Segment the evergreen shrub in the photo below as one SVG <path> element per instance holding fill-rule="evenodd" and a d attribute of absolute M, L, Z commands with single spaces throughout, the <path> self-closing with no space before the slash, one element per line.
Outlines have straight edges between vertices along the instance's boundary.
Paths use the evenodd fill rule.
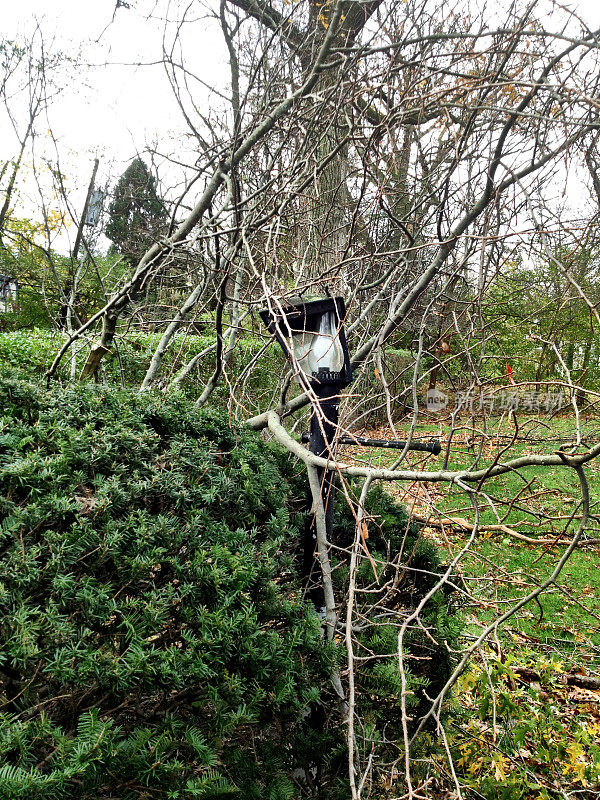
<path fill-rule="evenodd" d="M 331 656 L 322 642 L 318 618 L 301 603 L 288 545 L 298 539 L 298 515 L 287 508 L 287 460 L 250 432 L 232 430 L 223 414 L 195 409 L 189 402 L 90 386 L 47 393 L 25 382 L 5 381 L 0 390 L 0 798 L 101 798 L 290 797 L 292 756 L 301 755 L 302 712 L 327 684 Z"/>
<path fill-rule="evenodd" d="M 232 428 L 226 416 L 214 410 L 199 410 L 185 398 L 96 386 L 44 390 L 20 379 L 0 383 L 0 800 L 79 798 L 119 799 L 257 798 L 275 800 L 302 797 L 298 774 L 310 775 L 318 752 L 323 798 L 348 797 L 344 732 L 329 677 L 336 662 L 343 665 L 344 647 L 323 642 L 319 617 L 303 602 L 297 563 L 306 479 L 289 457 L 248 430 Z M 375 656 L 357 673 L 358 715 L 370 726 L 359 746 L 370 747 L 382 730 L 391 759 L 401 750 L 399 674 L 392 657 L 398 630 L 389 619 L 376 619 L 359 639 Z M 440 559 L 408 524 L 403 508 L 378 488 L 369 494 L 372 554 L 406 565 L 392 599 L 398 608 L 412 607 L 427 590 Z M 447 597 L 439 597 L 424 617 L 429 636 L 411 630 L 408 643 L 417 657 L 410 675 L 414 716 L 419 714 L 425 691 L 431 692 L 448 671 L 447 644 L 452 635 Z M 352 537 L 353 518 L 342 500 L 337 505 L 336 538 Z M 317 703 L 330 712 L 316 729 L 305 713 Z M 365 561 L 359 573 L 359 587 L 374 583 Z M 347 564 L 336 569 L 336 579 L 343 583 Z"/>
<path fill-rule="evenodd" d="M 358 673 L 358 714 L 373 721 L 379 727 L 396 732 L 396 737 L 387 735 L 392 740 L 391 755 L 402 743 L 402 723 L 400 701 L 402 682 L 397 656 L 399 630 L 405 618 L 435 586 L 446 569 L 434 544 L 423 536 L 422 527 L 409 520 L 405 507 L 396 501 L 379 483 L 368 491 L 365 503 L 368 523 L 368 547 L 371 559 L 362 559 L 357 574 L 356 610 L 358 618 L 372 622 L 357 637 L 358 654 L 370 656 Z M 453 669 L 453 653 L 462 625 L 453 596 L 453 580 L 430 599 L 420 613 L 419 620 L 409 624 L 404 639 L 405 671 L 410 690 L 406 701 L 410 717 L 409 728 L 413 728 L 430 706 L 430 698 L 434 698 L 445 684 Z M 352 510 L 347 503 L 339 502 L 334 509 L 333 542 L 347 548 L 356 525 Z M 337 573 L 338 588 L 343 594 L 348 575 L 347 565 L 340 564 Z M 359 496 L 361 487 L 357 486 L 354 493 Z"/>

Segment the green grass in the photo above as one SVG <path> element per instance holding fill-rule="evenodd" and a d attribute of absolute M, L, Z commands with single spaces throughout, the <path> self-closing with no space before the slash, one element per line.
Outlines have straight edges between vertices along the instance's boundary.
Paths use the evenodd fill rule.
<path fill-rule="evenodd" d="M 548 800 L 552 798 L 592 798 L 600 789 L 600 692 L 578 693 L 561 682 L 560 675 L 573 670 L 600 678 L 600 549 L 596 543 L 574 550 L 556 582 L 542 596 L 514 614 L 495 637 L 491 635 L 455 688 L 450 722 L 451 746 L 460 779 L 467 796 L 495 800 Z M 502 531 L 485 531 L 485 526 L 501 524 L 534 540 L 554 540 L 561 534 L 573 534 L 579 521 L 568 517 L 581 515 L 581 487 L 572 469 L 531 467 L 486 481 L 478 498 L 482 530 L 461 560 L 460 572 L 471 597 L 462 597 L 461 610 L 465 623 L 465 646 L 479 636 L 482 630 L 549 577 L 569 542 L 563 536 L 551 544 L 524 542 Z M 455 430 L 447 467 L 451 470 L 467 469 L 477 460 L 478 469 L 533 453 L 552 453 L 575 437 L 575 420 L 569 415 L 529 424 L 523 434 L 542 441 L 516 441 L 502 454 L 508 440 L 493 441 L 473 432 L 471 427 Z M 459 517 L 473 524 L 475 517 L 469 497 L 459 486 L 446 484 L 415 485 L 399 483 L 391 485 L 392 492 L 418 511 L 438 518 Z M 600 463 L 592 462 L 585 467 L 591 499 L 591 517 L 584 536 L 600 539 Z M 469 533 L 447 523 L 442 531 L 434 525 L 425 530 L 452 558 L 467 544 Z M 395 457 L 394 451 L 345 448 L 344 458 L 354 455 L 377 466 L 391 466 Z M 446 442 L 451 432 L 447 425 L 423 423 L 414 430 L 417 437 L 434 435 Z M 410 453 L 408 464 L 434 470 L 443 463 L 443 458 Z M 600 437 L 598 419 L 582 420 L 583 438 L 594 444 Z M 512 671 L 523 666 L 540 674 L 540 683 L 525 684 Z M 495 419 L 491 429 L 501 437 L 514 435 L 514 426 L 508 421 Z M 380 429 L 368 434 L 392 439 L 390 431 Z M 406 435 L 408 429 L 398 428 L 398 436 Z"/>
<path fill-rule="evenodd" d="M 478 622 L 490 622 L 495 613 L 504 611 L 508 603 L 516 601 L 549 576 L 565 547 L 563 537 L 555 545 L 529 544 L 502 532 L 486 531 L 484 527 L 501 524 L 532 539 L 554 539 L 562 534 L 574 534 L 581 515 L 581 491 L 578 478 L 570 468 L 530 467 L 487 480 L 477 498 L 483 530 L 462 561 L 461 570 L 482 603 L 495 604 L 496 610 L 478 611 Z M 539 604 L 533 603 L 518 614 L 511 624 L 523 634 L 537 639 L 545 646 L 558 649 L 562 655 L 574 653 L 574 636 L 586 633 L 595 648 L 599 646 L 600 604 L 600 577 L 598 548 L 592 545 L 574 552 L 555 585 L 545 593 Z M 479 469 L 498 461 L 504 462 L 531 453 L 552 453 L 575 437 L 575 420 L 570 417 L 560 417 L 551 421 L 528 426 L 532 438 L 546 440 L 533 442 L 516 441 L 505 453 L 506 440 L 487 442 L 481 447 L 482 435 L 472 437 L 472 428 L 455 429 L 448 464 L 450 470 L 468 469 L 476 460 Z M 443 519 L 454 516 L 473 523 L 476 517 L 466 492 L 454 484 L 433 484 L 428 487 L 437 511 Z M 585 537 L 600 538 L 600 464 L 600 460 L 586 466 L 591 502 L 591 518 L 586 528 Z M 453 554 L 465 543 L 467 534 L 447 525 L 443 538 L 438 528 L 431 532 Z M 395 452 L 382 449 L 360 449 L 360 458 L 368 457 L 372 464 L 387 466 L 394 462 Z M 452 431 L 448 425 L 420 424 L 415 431 L 416 437 L 437 436 L 445 443 Z M 423 458 L 421 453 L 410 453 L 409 462 L 434 470 L 443 462 L 443 455 Z M 595 441 L 599 426 L 598 419 L 589 419 L 582 422 L 582 433 L 586 441 Z M 392 490 L 410 505 L 414 497 L 414 487 L 396 483 Z M 500 425 L 496 419 L 494 434 L 511 437 L 515 427 L 505 419 Z M 356 454 L 356 450 L 348 446 L 343 455 Z M 426 514 L 426 504 L 420 503 L 419 511 Z M 385 429 L 377 433 L 386 438 Z M 572 597 L 561 591 L 562 586 Z"/>

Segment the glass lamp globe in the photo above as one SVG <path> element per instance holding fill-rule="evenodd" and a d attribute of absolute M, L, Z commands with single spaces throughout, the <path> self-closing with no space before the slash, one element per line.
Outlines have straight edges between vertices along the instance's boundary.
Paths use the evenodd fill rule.
<path fill-rule="evenodd" d="M 292 347 L 294 356 L 299 368 L 305 375 L 310 376 L 311 372 L 309 362 L 309 357 L 312 350 L 315 334 L 305 331 L 292 335 Z M 300 381 L 297 375 L 295 380 Z"/>
<path fill-rule="evenodd" d="M 340 373 L 344 365 L 344 355 L 336 326 L 333 312 L 326 312 L 320 319 L 318 333 L 303 332 L 293 336 L 293 351 L 299 367 L 306 376 L 318 379 L 320 374 Z"/>
<path fill-rule="evenodd" d="M 339 373 L 342 369 L 344 362 L 344 357 L 336 326 L 333 312 L 327 312 L 321 319 L 318 332 L 314 338 L 313 345 L 308 357 L 309 364 L 312 376 L 317 378 L 321 370 L 331 373 Z"/>
<path fill-rule="evenodd" d="M 296 381 L 305 387 L 307 379 L 312 385 L 343 387 L 352 382 L 352 369 L 346 341 L 343 322 L 346 315 L 344 300 L 340 297 L 327 297 L 304 302 L 299 299 L 284 307 L 263 309 L 259 313 L 268 330 L 273 334 L 292 363 Z"/>

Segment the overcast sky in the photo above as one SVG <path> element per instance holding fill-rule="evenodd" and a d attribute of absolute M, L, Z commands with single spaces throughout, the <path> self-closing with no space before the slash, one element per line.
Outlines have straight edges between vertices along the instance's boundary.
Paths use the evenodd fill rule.
<path fill-rule="evenodd" d="M 164 41 L 169 47 L 169 19 L 178 20 L 181 0 L 130 0 L 131 9 L 115 8 L 115 0 L 99 0 L 84 2 L 80 0 L 53 0 L 50 13 L 47 0 L 21 0 L 2 11 L 2 35 L 8 39 L 28 37 L 39 22 L 47 49 L 73 56 L 81 66 L 72 72 L 58 99 L 51 104 L 48 123 L 58 143 L 61 167 L 76 203 L 82 203 L 95 156 L 100 156 L 99 185 L 113 182 L 137 153 L 143 151 L 146 143 L 157 142 L 162 152 L 181 150 L 185 127 L 162 64 L 148 65 L 161 58 Z M 186 42 L 186 29 L 181 33 L 186 46 L 186 59 L 190 68 L 223 88 L 228 76 L 224 48 L 217 25 L 198 2 L 195 17 L 190 19 L 190 33 Z M 14 158 L 16 145 L 13 131 L 5 125 L 0 127 L 0 159 Z M 44 141 L 36 141 L 37 150 L 52 156 L 54 147 L 49 136 L 42 134 Z M 208 92 L 196 83 L 193 96 L 198 104 L 208 103 Z M 34 193 L 30 185 L 24 205 L 35 204 Z M 178 180 L 175 172 L 170 180 Z"/>
<path fill-rule="evenodd" d="M 7 38 L 28 36 L 38 21 L 48 48 L 75 56 L 84 65 L 72 85 L 63 95 L 53 122 L 61 127 L 60 132 L 79 145 L 87 141 L 90 147 L 116 147 L 121 153 L 137 146 L 140 132 L 168 131 L 171 122 L 180 126 L 179 115 L 161 65 L 135 67 L 136 63 L 146 64 L 161 58 L 166 19 L 161 12 L 169 11 L 172 21 L 178 18 L 177 9 L 184 4 L 178 0 L 130 0 L 131 9 L 115 8 L 115 0 L 53 0 L 49 8 L 48 0 L 21 0 L 2 10 L 2 33 Z M 218 30 L 212 20 L 206 18 L 204 24 L 194 24 L 194 41 L 186 55 L 192 67 L 210 79 L 223 72 L 224 54 Z M 193 22 L 207 16 L 200 11 Z"/>
<path fill-rule="evenodd" d="M 162 65 L 146 66 L 150 62 L 160 59 L 164 41 L 170 47 L 169 37 L 174 28 L 168 22 L 179 19 L 183 8 L 189 8 L 190 22 L 181 32 L 188 66 L 196 74 L 224 88 L 227 82 L 226 55 L 219 28 L 200 0 L 129 0 L 130 8 L 115 8 L 115 0 L 36 0 L 21 0 L 9 3 L 5 0 L 2 12 L 2 35 L 7 38 L 30 36 L 37 21 L 43 31 L 46 47 L 75 57 L 82 65 L 70 77 L 59 98 L 51 107 L 49 124 L 59 143 L 62 171 L 67 177 L 75 204 L 82 204 L 95 154 L 100 157 L 99 185 L 113 182 L 137 152 L 143 151 L 146 142 L 157 142 L 162 152 L 182 149 L 184 126 Z M 568 4 L 593 28 L 600 28 L 600 3 L 596 0 L 573 0 Z M 0 160 L 15 156 L 14 136 L 8 127 L 0 125 Z M 210 104 L 207 91 L 197 83 L 193 87 L 194 101 L 200 106 Z M 36 203 L 32 192 L 24 203 Z M 49 139 L 43 143 L 50 153 L 52 143 Z"/>

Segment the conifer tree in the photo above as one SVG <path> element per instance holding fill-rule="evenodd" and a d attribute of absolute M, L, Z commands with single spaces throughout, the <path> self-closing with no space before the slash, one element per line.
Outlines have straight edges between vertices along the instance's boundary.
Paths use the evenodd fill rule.
<path fill-rule="evenodd" d="M 116 185 L 112 202 L 109 207 L 109 220 L 105 232 L 107 237 L 113 242 L 115 250 L 131 264 L 135 263 L 165 229 L 167 216 L 164 200 L 157 194 L 156 179 L 150 172 L 144 161 L 137 156 L 127 168 Z"/>

